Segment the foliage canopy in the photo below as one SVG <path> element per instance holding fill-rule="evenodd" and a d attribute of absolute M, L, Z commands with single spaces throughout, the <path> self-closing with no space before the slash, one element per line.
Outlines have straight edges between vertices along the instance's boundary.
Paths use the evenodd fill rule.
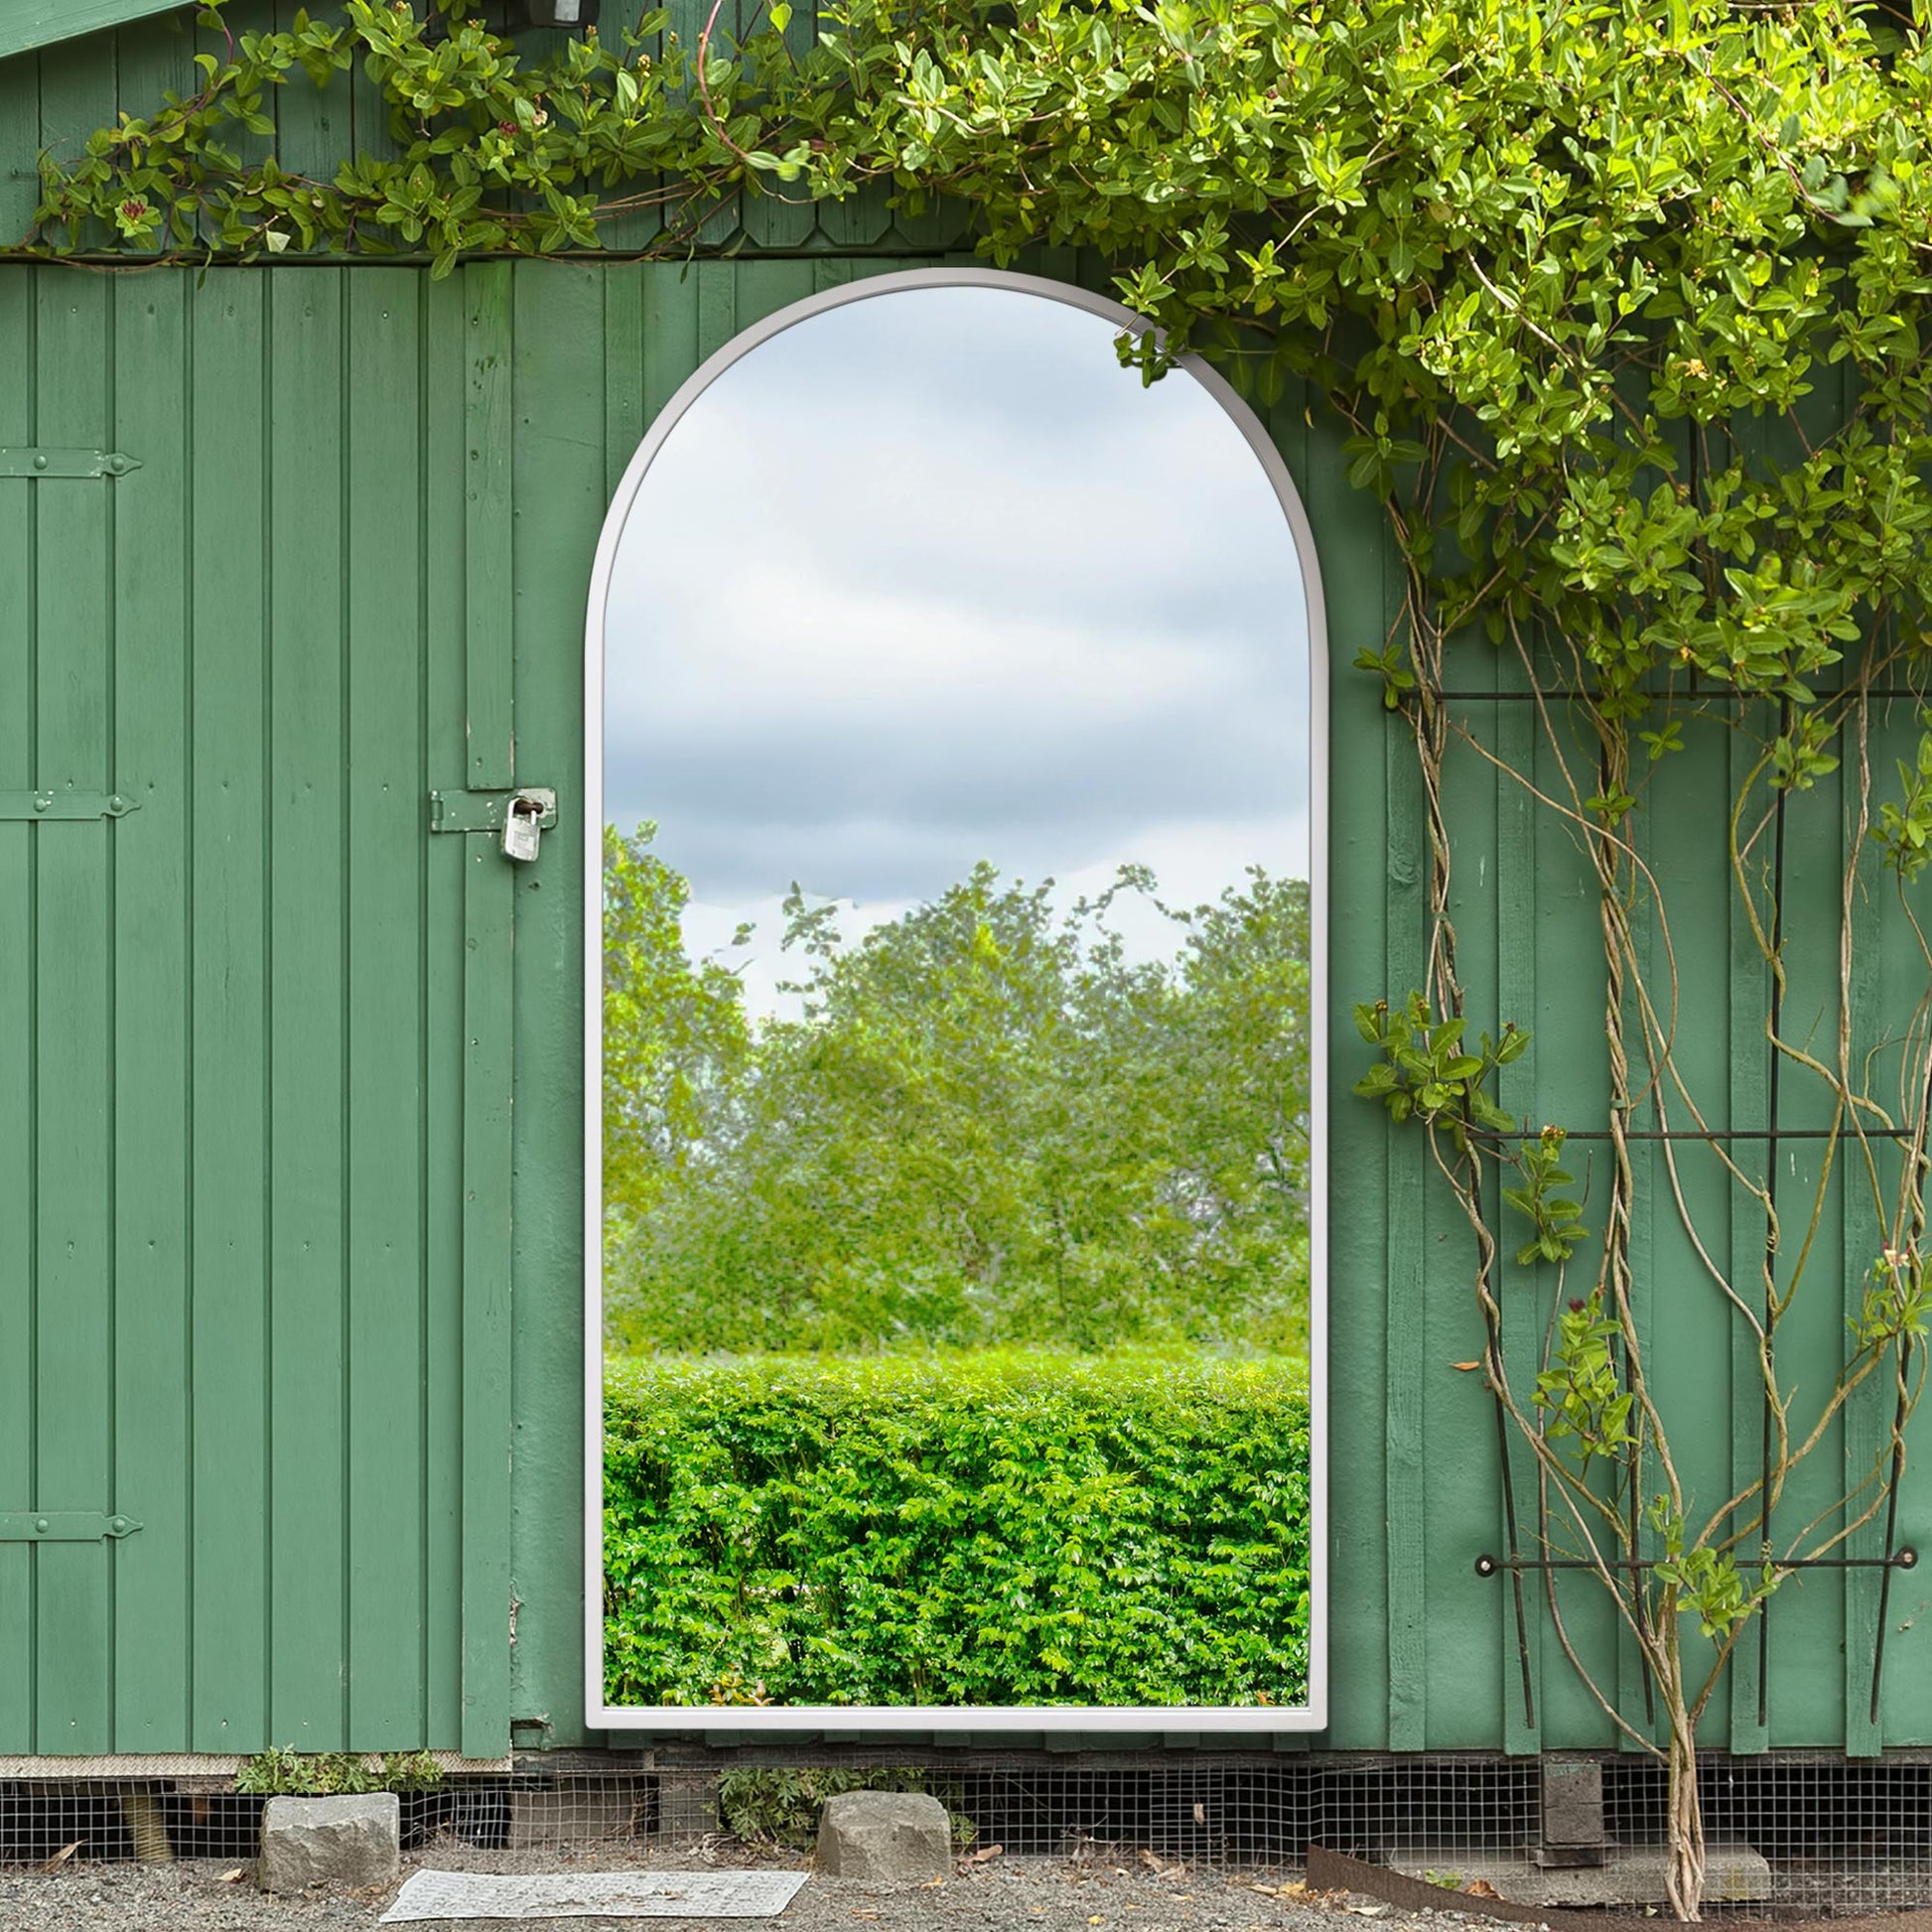
<path fill-rule="evenodd" d="M 629 838 L 606 833 L 606 1301 L 616 1334 L 633 1347 L 692 1351 L 1035 1344 L 1090 1349 L 1164 1340 L 1302 1352 L 1308 1313 L 1309 905 L 1307 885 L 1254 872 L 1214 903 L 1169 911 L 1174 959 L 1136 959 L 1112 918 L 1119 895 L 1152 895 L 1153 877 L 1132 867 L 1099 898 L 1056 911 L 1049 883 L 1030 888 L 983 865 L 932 901 L 842 945 L 829 907 L 787 902 L 797 1013 L 750 1028 L 728 967 L 687 961 L 676 917 L 688 889 L 649 847 L 650 827 Z"/>
<path fill-rule="evenodd" d="M 1266 399 L 1300 376 L 1349 423 L 1354 477 L 1387 502 L 1437 629 L 1545 624 L 1587 661 L 1612 712 L 1690 679 L 1790 701 L 1773 775 L 1800 785 L 1830 766 L 1838 712 L 1810 696 L 1851 640 L 1885 622 L 1914 639 L 1928 602 L 1932 366 L 1920 352 L 1932 280 L 1931 55 L 1921 21 L 1857 0 L 1743 9 L 1725 1 L 1171 0 L 1027 0 L 991 14 L 973 0 L 841 0 L 810 23 L 773 4 L 738 42 L 711 27 L 687 47 L 659 12 L 529 59 L 443 0 L 426 7 L 347 0 L 342 14 L 230 39 L 227 59 L 202 54 L 202 90 L 97 132 L 75 159 L 50 158 L 34 245 L 69 251 L 122 243 L 256 257 L 295 248 L 427 252 L 441 273 L 467 253 L 597 247 L 600 221 L 650 205 L 668 210 L 659 251 L 690 250 L 730 194 L 838 198 L 879 182 L 907 207 L 946 197 L 972 207 L 984 248 L 1003 261 L 1037 242 L 1090 247 L 1115 266 L 1123 300 L 1161 330 L 1122 347 L 1154 374 L 1183 348 L 1198 347 Z M 361 64 L 391 102 L 398 158 L 350 157 L 327 180 L 243 157 L 244 137 L 273 137 L 270 90 Z M 1932 779 L 1908 769 L 1875 830 L 1908 873 L 1932 847 Z M 1807 410 L 1806 399 L 1842 364 L 1850 405 Z M 1400 650 L 1363 656 L 1404 697 Z M 1732 434 L 1738 420 L 1789 422 L 1793 434 Z M 1611 822 L 1634 801 L 1621 790 L 1594 794 Z"/>

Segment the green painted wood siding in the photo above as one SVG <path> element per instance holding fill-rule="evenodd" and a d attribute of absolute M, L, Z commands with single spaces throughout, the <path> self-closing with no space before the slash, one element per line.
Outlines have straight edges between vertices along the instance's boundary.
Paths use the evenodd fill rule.
<path fill-rule="evenodd" d="M 1479 1353 L 1467 1235 L 1414 1132 L 1389 1134 L 1378 1111 L 1347 1091 L 1363 1058 L 1348 1007 L 1421 984 L 1426 854 L 1415 755 L 1350 660 L 1388 636 L 1400 592 L 1376 509 L 1345 483 L 1338 431 L 1291 395 L 1270 420 L 1306 499 L 1324 566 L 1334 677 L 1330 864 L 1331 1729 L 1317 1743 L 1336 1748 L 1572 1748 L 1614 1745 L 1613 1729 L 1564 1661 L 1536 1587 L 1526 1592 L 1532 1723 L 1504 1585 L 1475 1576 L 1474 1558 L 1504 1548 L 1494 1411 L 1476 1379 L 1449 1366 Z M 517 754 L 532 774 L 575 788 L 581 718 L 573 655 L 601 513 L 643 428 L 698 363 L 759 318 L 840 280 L 938 258 L 516 268 Z M 518 922 L 515 1591 L 522 1601 L 514 1708 L 535 1739 L 574 1740 L 578 1648 L 576 1496 L 579 1047 L 574 1008 L 581 883 L 562 868 L 529 882 Z M 1538 1031 L 1537 1050 L 1510 1070 L 1507 1104 L 1526 1118 L 1601 1131 L 1605 1072 L 1601 948 L 1587 862 L 1568 828 L 1493 763 L 1494 751 L 1550 791 L 1562 775 L 1521 692 L 1480 644 L 1463 655 L 1456 715 L 1475 743 L 1450 757 L 1457 840 L 1454 912 L 1475 1025 L 1513 1019 Z M 1694 752 L 1663 765 L 1645 824 L 1646 859 L 1666 881 L 1679 982 L 1679 1049 L 1711 1121 L 1752 1132 L 1769 1126 L 1764 975 L 1727 880 L 1721 832 L 1741 754 L 1723 709 L 1689 728 Z M 1757 1727 L 1753 1650 L 1736 1701 L 1713 1712 L 1713 1743 L 1874 1747 L 1932 1742 L 1932 1698 L 1913 1577 L 1892 1597 L 1882 1727 L 1867 1722 L 1876 1578 L 1825 1571 L 1789 1587 L 1771 1609 L 1767 1726 Z M 1720 1302 L 1671 1208 L 1661 1159 L 1640 1152 L 1639 1289 L 1652 1322 L 1651 1368 L 1681 1416 L 1686 1476 L 1709 1507 L 1728 1492 L 1734 1456 L 1755 1460 L 1758 1420 L 1750 1362 L 1734 1353 Z M 1788 825 L 1793 902 L 1787 1011 L 1824 1038 L 1836 1027 L 1836 895 L 1854 833 L 1838 779 L 1793 800 Z M 1898 1035 L 1924 988 L 1924 970 L 1874 850 L 1863 874 L 1860 1050 Z M 1836 1359 L 1873 1240 L 1833 1193 L 1812 1288 L 1785 1354 L 1815 1399 L 1819 1364 Z M 1566 1628 L 1632 1714 L 1644 1710 L 1641 1673 L 1587 1587 L 1564 1594 Z M 1761 1215 L 1730 1211 L 1713 1156 L 1680 1159 L 1687 1196 L 1733 1241 L 1746 1277 L 1764 1243 Z M 1792 1528 L 1828 1504 L 1846 1446 L 1879 1441 L 1884 1417 L 1864 1401 L 1780 1507 Z M 1504 1290 L 1513 1360 L 1534 1361 L 1555 1284 L 1514 1272 Z M 1872 755 L 1882 770 L 1914 731 L 1912 705 L 1884 706 Z M 1781 1086 L 1779 1127 L 1815 1127 L 1816 1099 L 1790 1077 Z M 1785 1201 L 1801 1194 L 1818 1143 L 1785 1143 Z M 1058 255 L 1026 266 L 1104 288 L 1099 266 Z M 1914 1477 L 1901 1519 L 1907 1541 L 1922 1533 L 1927 1488 Z M 1601 1203 L 1602 1151 L 1577 1143 Z M 1763 1143 L 1739 1143 L 1739 1166 L 1762 1173 Z M 1664 975 L 1665 935 L 1651 934 L 1652 969 Z"/>
<path fill-rule="evenodd" d="M 467 782 L 466 718 L 509 756 L 507 627 L 470 621 L 465 526 L 492 553 L 507 521 L 507 431 L 506 285 L 498 272 L 435 286 L 414 270 L 114 278 L 0 268 L 0 444 L 121 450 L 141 466 L 118 481 L 0 481 L 0 789 L 120 789 L 140 807 L 121 819 L 0 823 L 0 1508 L 122 1512 L 144 1526 L 120 1543 L 0 1544 L 0 1751 L 77 1752 L 439 1746 L 494 1755 L 507 1744 L 508 867 L 483 840 L 426 836 L 428 789 Z"/>
<path fill-rule="evenodd" d="M 116 783 L 144 801 L 123 820 L 0 829 L 0 1489 L 46 1506 L 124 1509 L 147 1526 L 119 1546 L 0 1547 L 0 1749 L 241 1749 L 265 1743 L 469 1746 L 581 1741 L 581 943 L 582 621 L 592 556 L 611 492 L 645 426 L 700 361 L 760 316 L 855 275 L 944 259 L 911 253 L 658 265 L 490 264 L 435 286 L 416 269 L 301 266 L 117 277 L 0 263 L 0 440 L 124 449 L 144 467 L 114 483 L 0 482 L 0 785 Z M 1350 659 L 1389 634 L 1399 580 L 1374 507 L 1345 483 L 1337 431 L 1290 396 L 1271 420 L 1310 508 L 1327 584 L 1335 696 L 1331 776 L 1331 1661 L 1334 1748 L 1576 1748 L 1612 1742 L 1530 1591 L 1531 1724 L 1503 1587 L 1472 1569 L 1503 1538 L 1494 1417 L 1476 1380 L 1449 1367 L 1478 1352 L 1466 1239 L 1420 1143 L 1347 1093 L 1361 1056 L 1347 1007 L 1420 982 L 1426 861 L 1414 757 Z M 1600 1124 L 1602 975 L 1586 862 L 1567 829 L 1473 748 L 1451 757 L 1457 925 L 1474 1021 L 1538 1029 L 1506 1100 L 1530 1120 Z M 1742 753 L 1720 712 L 1659 772 L 1646 853 L 1673 898 L 1681 1056 L 1713 1119 L 1745 1130 L 1769 1124 L 1763 972 L 1738 925 L 1716 837 Z M 1874 1581 L 1819 1572 L 1774 1604 L 1761 1727 L 1753 1651 L 1712 1742 L 1873 1748 L 1932 1742 L 1920 1583 L 1894 1591 L 1882 1726 L 1866 1721 Z M 1687 1473 L 1712 1501 L 1756 1451 L 1750 1377 L 1644 1151 L 1650 1207 L 1634 1236 L 1657 1376 L 1694 1415 Z M 1851 830 L 1837 779 L 1792 803 L 1790 1013 L 1820 1038 L 1836 1029 L 1835 893 Z M 426 835 L 428 786 L 500 782 L 558 787 L 566 830 L 514 875 L 481 842 Z M 1860 902 L 1859 1042 L 1896 1035 L 1919 998 L 1924 970 L 1874 869 Z M 1562 776 L 1522 699 L 1477 648 L 1455 713 L 1474 738 L 1550 786 Z M 1826 1281 L 1788 1359 L 1835 1355 L 1872 1234 L 1834 1192 L 1823 1237 Z M 1763 1236 L 1703 1155 L 1681 1162 L 1685 1191 L 1747 1267 Z M 1642 1682 L 1605 1617 L 1579 1591 L 1569 1632 L 1640 1711 Z M 1513 1275 L 1505 1292 L 1512 1354 L 1534 1353 L 1548 1303 Z M 1883 1431 L 1866 1404 L 1786 1507 L 1823 1503 L 1832 1458 Z M 1783 1082 L 1780 1126 L 1817 1126 L 1802 1083 Z M 1802 1189 L 1817 1144 L 1786 1143 L 1781 1185 Z M 1096 265 L 1047 255 L 1035 271 L 1104 285 Z M 1879 761 L 1912 727 L 1903 699 L 1880 722 Z M 1901 1528 L 1924 1535 L 1926 1486 L 1914 1476 Z"/>

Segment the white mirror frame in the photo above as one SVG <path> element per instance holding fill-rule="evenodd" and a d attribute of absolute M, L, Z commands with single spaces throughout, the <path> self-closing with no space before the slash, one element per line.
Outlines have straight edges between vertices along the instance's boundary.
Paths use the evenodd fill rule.
<path fill-rule="evenodd" d="M 1309 630 L 1311 985 L 1310 1047 L 1310 1556 L 1309 1703 L 1294 1707 L 958 1706 L 613 1707 L 605 1702 L 603 1520 L 603 921 L 602 889 L 605 616 L 617 549 L 646 471 L 687 410 L 729 366 L 794 324 L 851 303 L 899 292 L 942 287 L 990 288 L 1056 300 L 1094 314 L 1120 332 L 1143 335 L 1147 322 L 1107 298 L 1043 278 L 1004 271 L 943 267 L 878 275 L 806 298 L 746 329 L 702 364 L 653 421 L 623 475 L 603 526 L 590 587 L 585 637 L 584 878 L 585 882 L 585 1723 L 594 1731 L 776 1733 L 833 1729 L 883 1735 L 897 1732 L 1271 1733 L 1320 1731 L 1327 1726 L 1326 1152 L 1327 661 L 1325 613 L 1311 526 L 1284 460 L 1253 410 L 1217 372 L 1193 355 L 1180 364 L 1224 408 L 1266 474 L 1288 521 L 1300 564 Z"/>

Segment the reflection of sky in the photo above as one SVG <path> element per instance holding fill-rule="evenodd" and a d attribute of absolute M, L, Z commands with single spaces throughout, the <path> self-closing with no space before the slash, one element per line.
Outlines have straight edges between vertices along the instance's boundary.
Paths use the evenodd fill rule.
<path fill-rule="evenodd" d="M 643 481 L 619 547 L 607 615 L 605 818 L 623 827 L 658 820 L 657 851 L 694 883 L 688 939 L 708 951 L 746 917 L 775 938 L 775 901 L 794 879 L 812 896 L 858 901 L 846 934 L 935 894 L 984 856 L 1011 875 L 1097 887 L 1126 859 L 1155 866 L 1165 898 L 1193 903 L 1238 881 L 1246 865 L 1307 876 L 1307 618 L 1291 533 L 1265 474 L 1218 403 L 1185 374 L 1145 389 L 1115 362 L 1110 324 L 1060 302 L 997 290 L 951 288 L 876 296 L 795 324 L 727 369 L 680 420 Z M 759 945 L 746 979 L 762 1006 L 770 968 Z"/>

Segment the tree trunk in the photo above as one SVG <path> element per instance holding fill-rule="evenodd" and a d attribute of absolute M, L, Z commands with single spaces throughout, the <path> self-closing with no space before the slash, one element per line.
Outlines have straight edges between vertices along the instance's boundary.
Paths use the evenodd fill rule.
<path fill-rule="evenodd" d="M 1668 1812 L 1669 1858 L 1666 1876 L 1667 1897 L 1675 1916 L 1682 1921 L 1701 1921 L 1705 1881 L 1705 1841 L 1697 1777 L 1695 1743 L 1687 1718 L 1681 1712 L 1673 1713 L 1668 1763 Z"/>

